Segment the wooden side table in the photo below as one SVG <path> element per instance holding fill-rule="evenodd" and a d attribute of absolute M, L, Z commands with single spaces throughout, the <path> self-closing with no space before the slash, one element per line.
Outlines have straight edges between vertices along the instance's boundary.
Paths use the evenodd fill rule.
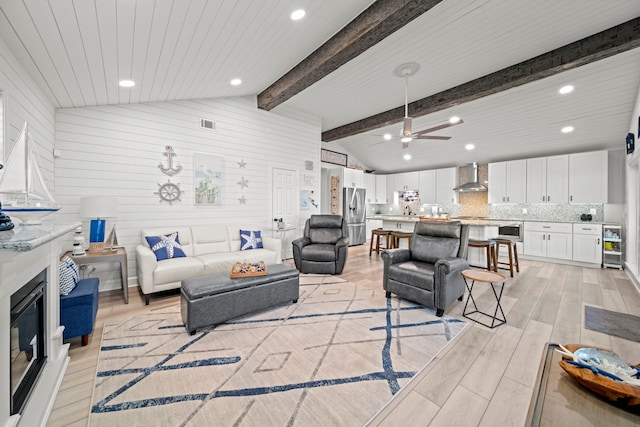
<path fill-rule="evenodd" d="M 114 252 L 92 253 L 87 252 L 85 255 L 77 256 L 73 256 L 71 251 L 66 252 L 64 255 L 70 257 L 77 265 L 84 265 L 107 262 L 119 262 L 121 269 L 121 276 L 123 293 L 125 304 L 128 304 L 128 270 L 126 249 L 122 248 L 117 248 Z"/>
<path fill-rule="evenodd" d="M 506 323 L 506 318 L 500 303 L 501 297 L 506 279 L 503 275 L 494 272 L 481 270 L 464 270 L 462 273 L 469 293 L 463 311 L 463 316 L 484 326 L 491 328 L 499 326 Z M 496 307 L 494 313 L 490 314 L 480 311 L 477 306 L 474 298 L 472 294 L 473 288 L 476 282 L 480 282 L 489 283 L 496 299 Z M 475 313 L 491 318 L 491 325 L 468 316 Z M 474 311 L 467 311 L 467 307 L 471 299 Z M 502 316 L 501 318 L 497 316 L 498 309 Z M 495 289 L 499 283 L 499 294 Z M 468 284 L 470 279 L 471 285 Z"/>

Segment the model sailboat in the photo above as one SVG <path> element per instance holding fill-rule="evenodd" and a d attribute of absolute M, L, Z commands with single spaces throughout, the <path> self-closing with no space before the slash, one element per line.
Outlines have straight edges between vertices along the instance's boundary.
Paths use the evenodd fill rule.
<path fill-rule="evenodd" d="M 19 218 L 25 224 L 39 224 L 42 218 L 55 212 L 60 209 L 49 192 L 42 177 L 33 148 L 31 136 L 26 122 L 15 144 L 8 157 L 0 176 L 0 199 L 2 203 L 2 210 L 12 216 Z"/>

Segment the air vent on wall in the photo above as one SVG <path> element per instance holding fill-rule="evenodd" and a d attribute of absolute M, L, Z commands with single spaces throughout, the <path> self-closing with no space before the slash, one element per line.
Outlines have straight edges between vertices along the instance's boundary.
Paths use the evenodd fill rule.
<path fill-rule="evenodd" d="M 305 161 L 305 169 L 308 170 L 313 170 L 314 166 L 314 165 L 313 161 L 307 161 L 309 160 Z"/>
<path fill-rule="evenodd" d="M 200 127 L 203 129 L 212 130 L 216 130 L 216 122 L 212 121 L 214 120 L 205 119 L 201 118 L 200 121 Z"/>

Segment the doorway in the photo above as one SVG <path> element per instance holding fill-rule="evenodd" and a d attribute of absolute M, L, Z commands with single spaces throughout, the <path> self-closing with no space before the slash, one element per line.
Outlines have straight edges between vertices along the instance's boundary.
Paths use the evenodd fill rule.
<path fill-rule="evenodd" d="M 272 171 L 272 219 L 282 219 L 285 225 L 285 229 L 278 231 L 274 231 L 274 237 L 282 239 L 282 250 L 284 258 L 292 258 L 293 254 L 291 243 L 292 237 L 301 233 L 296 233 L 299 226 L 298 199 L 298 171 L 294 169 L 290 169 L 274 167 Z M 277 227 L 274 222 L 274 229 Z"/>

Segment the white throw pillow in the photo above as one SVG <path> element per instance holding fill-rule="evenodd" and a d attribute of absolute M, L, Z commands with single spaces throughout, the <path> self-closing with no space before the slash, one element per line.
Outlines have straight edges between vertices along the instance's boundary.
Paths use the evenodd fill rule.
<path fill-rule="evenodd" d="M 60 294 L 65 296 L 72 292 L 79 280 L 79 271 L 78 267 L 70 257 L 66 256 L 60 260 L 59 265 L 59 284 Z"/>

